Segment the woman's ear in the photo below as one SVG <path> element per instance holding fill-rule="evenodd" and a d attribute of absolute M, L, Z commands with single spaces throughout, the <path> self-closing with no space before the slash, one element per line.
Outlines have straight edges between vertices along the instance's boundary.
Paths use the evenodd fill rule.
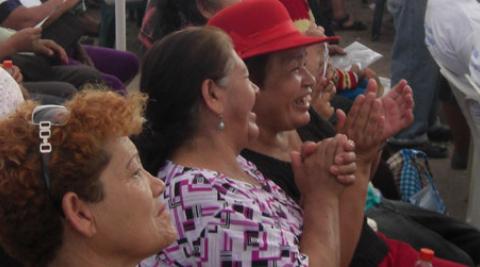
<path fill-rule="evenodd" d="M 81 200 L 76 193 L 68 192 L 63 196 L 62 203 L 62 207 L 65 217 L 66 221 L 70 224 L 71 228 L 75 230 L 82 235 L 88 237 L 92 237 L 96 232 L 95 218 L 93 213 L 91 209 L 87 203 Z"/>
<path fill-rule="evenodd" d="M 200 14 L 206 19 L 208 20 L 209 19 L 215 15 L 216 11 L 211 9 L 213 8 L 207 6 L 204 1 L 205 0 L 195 0 L 196 2 L 196 4 Z"/>
<path fill-rule="evenodd" d="M 224 105 L 225 93 L 226 89 L 219 86 L 211 79 L 207 79 L 202 82 L 201 90 L 202 94 L 205 104 L 209 110 L 216 114 L 222 114 L 224 110 Z"/>

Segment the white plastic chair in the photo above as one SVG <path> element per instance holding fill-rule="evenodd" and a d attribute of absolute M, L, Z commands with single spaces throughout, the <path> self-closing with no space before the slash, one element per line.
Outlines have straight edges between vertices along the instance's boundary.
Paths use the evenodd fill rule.
<path fill-rule="evenodd" d="M 480 92 L 475 89 L 468 81 L 469 77 L 462 77 L 455 74 L 439 64 L 440 68 L 440 72 L 448 81 L 460 107 L 470 128 L 471 134 L 471 141 L 473 145 L 471 148 L 469 167 L 470 185 L 468 199 L 468 203 L 466 221 L 480 229 Z"/>

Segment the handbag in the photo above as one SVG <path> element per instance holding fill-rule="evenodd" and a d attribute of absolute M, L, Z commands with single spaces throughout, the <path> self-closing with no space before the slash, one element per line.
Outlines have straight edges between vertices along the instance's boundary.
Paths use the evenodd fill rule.
<path fill-rule="evenodd" d="M 443 200 L 433 181 L 433 177 L 430 170 L 427 156 L 424 152 L 412 149 L 402 149 L 387 160 L 387 163 L 391 169 L 394 176 L 395 183 L 401 196 L 402 201 L 410 203 L 416 206 L 438 212 L 443 214 L 447 211 Z"/>

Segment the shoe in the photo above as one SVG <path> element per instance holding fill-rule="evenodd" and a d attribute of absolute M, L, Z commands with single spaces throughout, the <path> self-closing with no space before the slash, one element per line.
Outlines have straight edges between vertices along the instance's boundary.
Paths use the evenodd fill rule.
<path fill-rule="evenodd" d="M 448 156 L 448 151 L 446 147 L 438 146 L 440 145 L 435 145 L 430 142 L 428 142 L 413 148 L 424 152 L 426 153 L 429 158 L 434 158 L 438 159 L 447 158 Z"/>
<path fill-rule="evenodd" d="M 429 140 L 436 142 L 447 142 L 452 140 L 452 134 L 450 128 L 446 126 L 440 125 L 439 126 L 435 126 L 430 128 L 427 133 Z"/>
<path fill-rule="evenodd" d="M 350 21 L 350 14 L 346 14 L 343 18 L 337 19 L 333 19 L 332 23 L 332 27 L 336 30 L 343 31 L 363 31 L 367 29 L 367 25 L 361 21 L 353 20 L 350 25 L 346 25 L 346 23 Z"/>
<path fill-rule="evenodd" d="M 447 158 L 448 156 L 448 151 L 446 147 L 435 145 L 430 142 L 425 142 L 427 143 L 415 144 L 404 144 L 400 145 L 396 144 L 388 143 L 388 146 L 389 150 L 392 154 L 395 153 L 401 149 L 413 149 L 422 151 L 430 158 L 436 158 L 438 159 L 443 158 Z"/>

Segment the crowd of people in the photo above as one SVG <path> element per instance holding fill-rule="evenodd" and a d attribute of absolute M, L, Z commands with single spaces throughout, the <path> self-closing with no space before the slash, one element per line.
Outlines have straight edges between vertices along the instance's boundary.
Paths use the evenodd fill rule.
<path fill-rule="evenodd" d="M 140 39 L 146 50 L 141 67 L 135 54 L 107 48 L 79 45 L 82 30 L 74 31 L 76 0 L 50 0 L 28 7 L 16 0 L 0 0 L 0 49 L 2 58 L 10 58 L 15 66 L 0 70 L 0 266 L 110 266 L 114 267 L 195 266 L 372 266 L 393 267 L 414 266 L 422 246 L 434 249 L 433 267 L 477 266 L 480 262 L 480 231 L 473 226 L 445 215 L 382 196 L 371 180 L 382 175 L 382 153 L 386 143 L 425 145 L 428 126 L 418 126 L 418 91 L 427 79 L 440 79 L 435 60 L 460 75 L 470 74 L 473 88 L 480 88 L 480 16 L 473 15 L 480 5 L 476 0 L 463 0 L 448 4 L 472 16 L 452 15 L 454 19 L 463 20 L 465 32 L 457 31 L 437 9 L 447 11 L 444 0 L 416 1 L 390 0 L 398 13 L 393 17 L 418 16 L 407 23 L 426 23 L 422 49 L 406 48 L 418 40 L 401 43 L 403 33 L 397 32 L 393 69 L 421 68 L 412 61 L 425 59 L 414 55 L 426 52 L 432 63 L 432 75 L 418 77 L 393 71 L 395 84 L 387 94 L 380 95 L 374 72 L 370 69 L 346 71 L 334 68 L 329 60 L 330 55 L 346 53 L 336 44 L 338 38 L 316 24 L 312 0 L 151 0 L 146 11 Z M 343 2 L 335 0 L 332 29 L 363 30 L 364 25 L 347 14 Z M 349 90 L 362 80 L 366 83 L 361 93 L 350 99 L 336 95 L 337 88 Z M 140 92 L 126 92 L 125 85 L 140 70 Z M 405 14 L 409 2 L 424 7 L 412 8 L 420 14 Z M 463 157 L 463 144 L 455 141 L 455 150 Z M 395 59 L 407 60 L 400 54 L 409 52 L 409 62 L 400 64 Z M 58 30 L 72 28 L 71 34 L 61 35 Z M 396 26 L 401 28 L 405 20 L 396 19 Z M 420 128 L 423 136 L 410 135 Z"/>

